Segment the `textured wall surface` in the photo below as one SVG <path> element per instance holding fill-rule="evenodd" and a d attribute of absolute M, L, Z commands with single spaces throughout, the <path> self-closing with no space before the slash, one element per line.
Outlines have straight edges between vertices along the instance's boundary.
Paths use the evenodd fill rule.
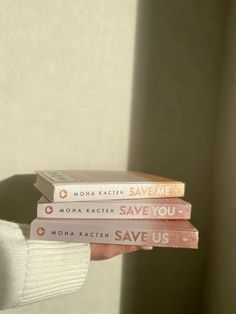
<path fill-rule="evenodd" d="M 34 179 L 31 174 L 36 169 L 76 168 L 83 169 L 126 169 L 128 157 L 129 131 L 132 85 L 136 14 L 136 1 L 76 0 L 2 1 L 0 7 L 0 181 L 0 218 L 23 222 L 30 222 L 36 214 L 35 203 L 39 195 L 32 186 Z M 38 313 L 118 313 L 120 299 L 121 257 L 105 262 L 91 263 L 88 278 L 82 290 L 74 295 L 68 295 L 6 312 L 27 314 Z"/>
<path fill-rule="evenodd" d="M 133 62 L 133 50 L 135 35 L 136 1 L 76 1 L 72 0 L 66 1 L 3 1 L 0 5 L 0 91 L 1 95 L 0 118 L 1 150 L 0 161 L 2 179 L 16 173 L 28 173 L 35 169 L 72 167 L 89 168 L 124 168 L 127 164 L 127 154 Z"/>

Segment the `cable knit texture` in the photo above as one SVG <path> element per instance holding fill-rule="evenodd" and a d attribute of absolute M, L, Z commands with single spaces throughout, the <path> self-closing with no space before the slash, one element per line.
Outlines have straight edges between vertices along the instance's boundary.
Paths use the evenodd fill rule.
<path fill-rule="evenodd" d="M 47 241 L 29 240 L 29 236 L 30 226 L 28 225 L 0 220 L 0 310 L 39 301 L 51 297 L 62 294 L 74 292 L 80 288 L 84 282 L 87 274 L 90 257 L 90 248 L 88 244 L 84 244 L 72 242 Z"/>

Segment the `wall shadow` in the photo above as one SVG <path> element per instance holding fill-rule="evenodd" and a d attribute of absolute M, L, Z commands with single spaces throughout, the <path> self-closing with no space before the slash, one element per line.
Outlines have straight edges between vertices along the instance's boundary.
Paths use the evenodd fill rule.
<path fill-rule="evenodd" d="M 35 182 L 35 174 L 26 174 L 24 175 L 15 175 L 4 180 L 0 182 L 0 219 L 22 223 L 30 224 L 32 220 L 36 217 L 37 207 L 37 202 L 41 195 L 32 184 Z"/>
<path fill-rule="evenodd" d="M 129 170 L 140 170 L 184 181 L 186 185 L 186 192 L 185 199 L 192 203 L 193 209 L 191 222 L 200 230 L 200 250 L 168 249 L 155 249 L 150 252 L 138 252 L 124 257 L 120 310 L 121 314 L 157 313 L 164 314 L 203 313 L 202 303 L 205 280 L 205 264 L 209 235 L 209 226 L 207 220 L 207 214 L 210 206 L 211 196 L 213 146 L 215 134 L 215 122 L 218 100 L 221 75 L 223 44 L 224 5 L 219 1 L 176 1 L 140 0 L 138 4 L 132 108 L 130 137 Z"/>

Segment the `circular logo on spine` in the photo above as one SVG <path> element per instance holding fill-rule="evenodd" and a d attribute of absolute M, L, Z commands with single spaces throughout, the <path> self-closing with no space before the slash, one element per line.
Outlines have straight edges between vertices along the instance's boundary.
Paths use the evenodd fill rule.
<path fill-rule="evenodd" d="M 39 236 L 43 236 L 45 233 L 45 229 L 43 227 L 39 227 L 38 229 L 37 227 L 37 233 Z"/>
<path fill-rule="evenodd" d="M 52 214 L 53 210 L 53 207 L 52 206 L 48 206 L 45 208 L 45 212 L 48 214 Z"/>
<path fill-rule="evenodd" d="M 61 190 L 59 196 L 60 194 L 60 198 L 66 198 L 68 194 L 67 190 Z"/>

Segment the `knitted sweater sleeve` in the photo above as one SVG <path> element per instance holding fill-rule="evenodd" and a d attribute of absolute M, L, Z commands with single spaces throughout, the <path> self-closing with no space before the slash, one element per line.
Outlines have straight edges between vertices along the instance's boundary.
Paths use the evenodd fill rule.
<path fill-rule="evenodd" d="M 90 257 L 90 245 L 72 242 L 47 241 L 29 240 L 29 233 L 30 225 L 22 224 L 0 220 L 0 310 L 19 306 L 49 298 L 58 295 L 77 291 L 84 283 L 88 269 Z"/>

